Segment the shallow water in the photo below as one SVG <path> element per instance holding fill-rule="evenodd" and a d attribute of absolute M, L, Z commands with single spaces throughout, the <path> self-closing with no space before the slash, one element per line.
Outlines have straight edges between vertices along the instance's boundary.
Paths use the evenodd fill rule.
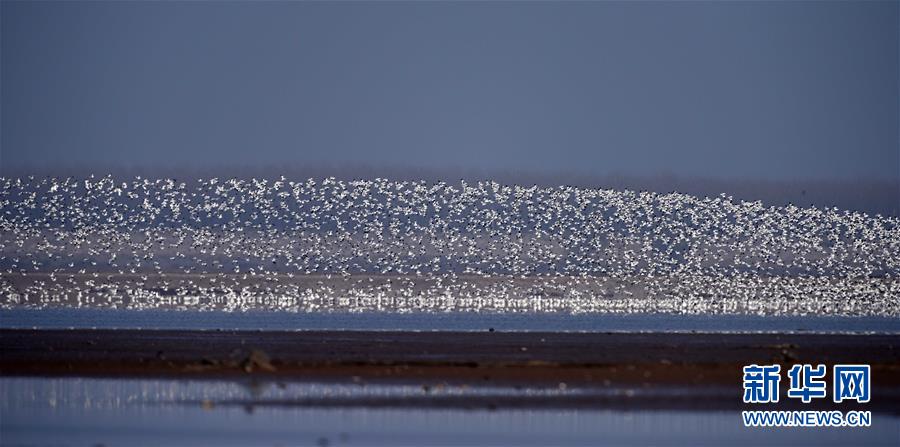
<path fill-rule="evenodd" d="M 597 408 L 508 408 L 482 409 L 383 407 L 344 405 L 265 405 L 266 400 L 316 398 L 325 403 L 337 399 L 418 395 L 426 393 L 416 386 L 365 386 L 314 383 L 277 385 L 246 384 L 223 381 L 125 380 L 70 378 L 18 378 L 0 377 L 0 388 L 4 397 L 0 405 L 0 444 L 5 445 L 218 445 L 520 445 L 759 445 L 764 444 L 819 445 L 895 445 L 900 435 L 900 417 L 875 412 L 872 427 L 832 429 L 754 429 L 742 427 L 739 411 L 662 411 L 638 409 L 626 411 Z M 449 387 L 437 393 L 479 396 L 511 392 L 497 389 L 465 389 Z M 515 393 L 560 393 L 556 390 L 522 390 Z"/>
<path fill-rule="evenodd" d="M 574 315 L 562 313 L 435 313 L 431 312 L 403 313 L 373 312 L 359 313 L 337 312 L 238 312 L 155 310 L 120 310 L 81 308 L 57 308 L 35 309 L 12 308 L 0 310 L 0 328 L 79 329 L 91 328 L 112 329 L 188 329 L 211 330 L 219 329 L 252 330 L 344 330 L 484 331 L 491 328 L 504 331 L 548 331 L 555 332 L 576 331 L 599 332 L 769 332 L 785 333 L 800 332 L 831 333 L 900 333 L 900 319 L 887 317 L 758 316 L 736 315 L 609 314 L 588 314 Z"/>

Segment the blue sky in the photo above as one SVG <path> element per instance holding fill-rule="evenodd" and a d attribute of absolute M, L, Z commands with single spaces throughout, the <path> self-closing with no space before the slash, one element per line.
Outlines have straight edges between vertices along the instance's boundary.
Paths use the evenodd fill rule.
<path fill-rule="evenodd" d="M 898 94 L 898 2 L 745 2 L 433 3 L 411 2 L 347 3 L 257 2 L 2 2 L 2 134 L 0 161 L 4 170 L 64 168 L 68 166 L 141 167 L 275 166 L 321 164 L 495 170 L 578 175 L 603 174 L 698 176 L 758 180 L 813 179 L 829 180 L 866 179 L 896 180 L 900 174 Z"/>

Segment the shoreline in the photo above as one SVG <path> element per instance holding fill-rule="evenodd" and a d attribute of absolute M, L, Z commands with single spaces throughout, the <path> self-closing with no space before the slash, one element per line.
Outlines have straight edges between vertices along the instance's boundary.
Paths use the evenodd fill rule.
<path fill-rule="evenodd" d="M 336 311 L 300 312 L 273 310 L 242 310 L 226 311 L 162 309 L 116 309 L 89 307 L 51 307 L 38 308 L 16 307 L 0 308 L 0 329 L 46 330 L 51 329 L 81 330 L 98 329 L 125 330 L 181 330 L 214 331 L 229 330 L 259 332 L 261 327 L 268 331 L 334 331 L 347 330 L 381 332 L 482 332 L 492 328 L 506 332 L 617 333 L 746 334 L 817 334 L 821 335 L 862 334 L 900 335 L 900 319 L 891 317 L 814 315 L 796 316 L 769 316 L 734 314 L 715 314 L 703 315 L 655 313 L 593 313 L 573 314 L 563 313 L 415 312 L 402 313 L 386 311 L 364 313 Z"/>
<path fill-rule="evenodd" d="M 0 377 L 60 377 L 296 383 L 313 383 L 423 387 L 425 391 L 450 387 L 477 391 L 472 396 L 426 396 L 413 399 L 394 395 L 372 400 L 293 399 L 254 402 L 254 405 L 297 406 L 366 406 L 487 407 L 499 405 L 530 408 L 543 406 L 674 409 L 741 408 L 741 368 L 748 364 L 781 364 L 783 372 L 795 363 L 827 364 L 828 368 L 837 363 L 863 363 L 872 365 L 873 402 L 857 408 L 894 413 L 900 408 L 900 335 L 596 333 L 517 332 L 279 331 L 67 330 L 22 330 L 0 329 Z M 830 402 L 817 402 L 803 407 L 786 398 L 779 408 L 834 408 Z M 477 390 L 495 387 L 511 390 L 510 397 L 479 396 Z M 561 390 L 576 394 L 559 396 L 532 396 L 527 389 Z M 848 409 L 856 406 L 843 403 L 839 408 Z"/>

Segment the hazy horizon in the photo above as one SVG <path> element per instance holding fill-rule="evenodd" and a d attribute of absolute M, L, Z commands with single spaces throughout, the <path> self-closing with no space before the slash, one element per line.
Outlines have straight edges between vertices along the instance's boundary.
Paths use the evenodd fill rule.
<path fill-rule="evenodd" d="M 727 194 L 777 205 L 790 202 L 900 215 L 900 2 L 757 2 L 413 3 L 3 2 L 0 8 L 2 43 L 0 70 L 0 175 L 250 176 L 379 177 L 432 180 L 487 179 L 510 183 L 679 191 L 699 195 Z"/>

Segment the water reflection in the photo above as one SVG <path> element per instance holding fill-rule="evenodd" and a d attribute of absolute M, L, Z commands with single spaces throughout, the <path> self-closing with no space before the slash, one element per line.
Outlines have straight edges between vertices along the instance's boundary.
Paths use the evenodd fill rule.
<path fill-rule="evenodd" d="M 399 407 L 305 405 L 301 403 L 430 396 L 455 397 L 503 396 L 515 393 L 541 396 L 568 395 L 595 391 L 560 388 L 511 390 L 498 387 L 474 388 L 448 386 L 425 388 L 408 384 L 382 385 L 310 383 L 156 380 L 125 380 L 69 378 L 1 378 L 0 425 L 3 445 L 175 445 L 507 445 L 664 444 L 754 444 L 769 443 L 869 445 L 895 443 L 900 429 L 900 418 L 876 412 L 872 427 L 865 429 L 792 429 L 770 430 L 742 428 L 738 411 L 626 411 L 597 408 L 483 408 Z M 302 405 L 271 405 L 270 402 L 294 402 Z"/>

